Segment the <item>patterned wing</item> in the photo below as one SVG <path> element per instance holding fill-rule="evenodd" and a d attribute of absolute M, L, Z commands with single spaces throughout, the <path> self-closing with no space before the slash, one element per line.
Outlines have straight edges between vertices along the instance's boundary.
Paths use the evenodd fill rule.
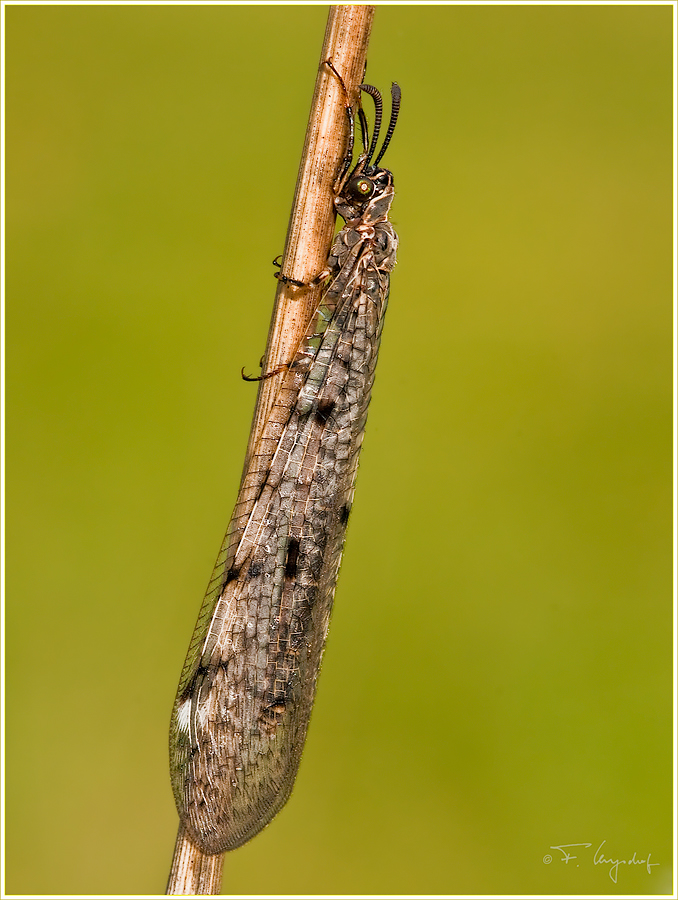
<path fill-rule="evenodd" d="M 275 406 L 263 439 L 278 442 L 264 478 L 242 485 L 250 492 L 245 505 L 239 502 L 229 534 L 238 536 L 227 555 L 228 570 L 218 563 L 217 585 L 210 588 L 193 640 L 172 717 L 173 786 L 180 814 L 195 841 L 209 854 L 237 847 L 266 825 L 286 801 L 293 786 L 307 730 L 351 504 L 388 292 L 389 271 L 395 261 L 395 235 L 386 221 L 372 233 L 348 244 L 339 234 L 334 246 L 339 270 L 323 301 L 334 312 L 283 426 Z M 291 368 L 284 390 L 295 389 L 288 382 L 299 377 Z"/>

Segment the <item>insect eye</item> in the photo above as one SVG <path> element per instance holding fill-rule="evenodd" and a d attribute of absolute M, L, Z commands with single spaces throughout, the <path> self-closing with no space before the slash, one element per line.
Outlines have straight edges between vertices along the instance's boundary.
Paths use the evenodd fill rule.
<path fill-rule="evenodd" d="M 357 199 L 365 199 L 371 197 L 374 191 L 374 186 L 371 180 L 362 176 L 358 176 L 350 181 L 348 185 L 348 190 L 350 194 Z"/>

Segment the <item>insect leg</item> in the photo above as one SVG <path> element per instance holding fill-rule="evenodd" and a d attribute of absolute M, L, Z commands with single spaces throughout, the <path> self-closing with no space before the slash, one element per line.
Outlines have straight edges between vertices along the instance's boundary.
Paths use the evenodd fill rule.
<path fill-rule="evenodd" d="M 306 287 L 311 286 L 304 282 L 284 275 L 279 271 L 273 273 L 274 277 L 283 284 L 291 285 L 297 287 Z M 283 254 L 279 254 L 273 261 L 273 265 L 281 269 L 281 262 L 279 262 Z"/>
<path fill-rule="evenodd" d="M 325 63 L 338 79 L 344 93 L 346 110 L 349 123 L 349 137 L 347 149 L 334 185 L 335 194 L 339 194 L 344 186 L 351 164 L 353 157 L 355 138 L 355 117 L 346 85 L 342 77 L 333 64 L 332 59 L 326 59 Z M 361 123 L 361 129 L 366 150 L 364 115 L 362 111 L 362 107 L 359 107 L 359 115 Z"/>
<path fill-rule="evenodd" d="M 255 382 L 262 381 L 281 373 L 289 369 L 292 364 L 284 364 L 277 367 L 273 370 L 259 376 L 249 376 L 245 374 L 244 366 L 241 370 L 241 376 L 244 381 L 251 382 Z"/>

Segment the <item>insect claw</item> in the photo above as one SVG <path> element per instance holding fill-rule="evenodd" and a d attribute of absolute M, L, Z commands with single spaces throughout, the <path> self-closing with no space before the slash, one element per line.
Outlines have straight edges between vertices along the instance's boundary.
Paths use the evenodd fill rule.
<path fill-rule="evenodd" d="M 289 369 L 291 364 L 283 364 L 269 372 L 265 373 L 259 376 L 249 376 L 245 374 L 244 367 L 241 370 L 241 376 L 244 381 L 251 382 L 256 382 L 265 380 L 283 372 Z"/>
<path fill-rule="evenodd" d="M 306 283 L 289 277 L 284 275 L 279 271 L 273 273 L 275 278 L 282 283 L 298 287 L 307 287 Z M 282 267 L 281 259 L 283 254 L 279 254 L 271 263 L 279 269 Z"/>
<path fill-rule="evenodd" d="M 325 63 L 328 67 L 332 71 L 339 81 L 344 91 L 347 106 L 350 106 L 350 102 L 347 88 L 344 80 L 335 67 L 332 61 L 332 58 L 325 59 Z"/>
<path fill-rule="evenodd" d="M 302 288 L 309 286 L 305 282 L 295 279 L 289 277 L 284 275 L 279 271 L 273 273 L 274 277 L 283 284 L 290 285 L 296 287 Z"/>

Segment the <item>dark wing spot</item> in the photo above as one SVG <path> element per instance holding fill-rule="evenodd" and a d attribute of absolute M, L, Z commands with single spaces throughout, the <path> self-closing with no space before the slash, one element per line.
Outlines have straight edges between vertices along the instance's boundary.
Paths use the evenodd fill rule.
<path fill-rule="evenodd" d="M 201 664 L 197 667 L 195 672 L 182 693 L 180 702 L 184 702 L 193 696 L 197 691 L 199 687 L 205 680 L 209 672 L 209 667 Z"/>
<path fill-rule="evenodd" d="M 232 581 L 237 579 L 240 572 L 239 568 L 231 567 L 226 574 L 226 578 L 222 587 L 222 590 Z"/>
<path fill-rule="evenodd" d="M 351 510 L 351 504 L 345 504 L 340 508 L 339 513 L 339 519 L 342 526 L 346 526 L 348 522 Z"/>
<path fill-rule="evenodd" d="M 291 580 L 296 577 L 297 569 L 297 565 L 299 553 L 300 541 L 295 538 L 291 538 L 288 545 L 285 569 L 285 578 Z"/>
<path fill-rule="evenodd" d="M 325 398 L 320 400 L 315 411 L 316 419 L 322 424 L 326 423 L 334 408 L 336 403 L 336 401 Z"/>
<path fill-rule="evenodd" d="M 249 567 L 247 574 L 247 578 L 250 579 L 256 578 L 261 575 L 263 568 L 261 564 L 257 562 L 252 562 Z"/>

